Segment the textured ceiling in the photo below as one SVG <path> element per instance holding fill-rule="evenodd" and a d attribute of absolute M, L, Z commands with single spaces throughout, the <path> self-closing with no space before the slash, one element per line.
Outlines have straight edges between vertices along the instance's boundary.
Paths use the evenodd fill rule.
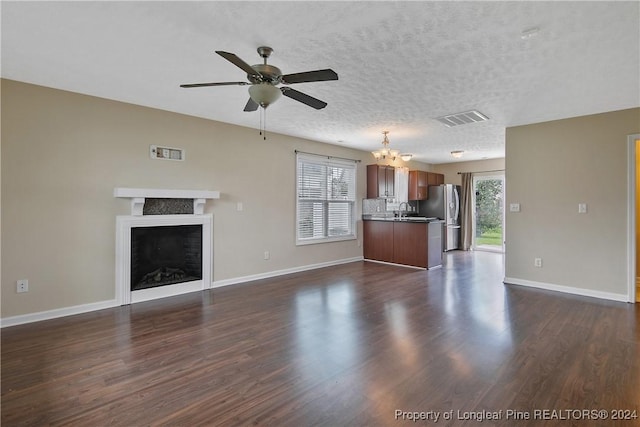
<path fill-rule="evenodd" d="M 213 52 L 218 49 L 234 53 L 251 65 L 262 62 L 255 49 L 263 44 L 275 48 L 269 62 L 287 74 L 330 67 L 338 73 L 339 81 L 304 83 L 292 87 L 329 103 L 324 110 L 316 110 L 284 97 L 267 109 L 269 131 L 372 151 L 381 147 L 382 130 L 389 130 L 390 147 L 415 154 L 417 160 L 432 163 L 451 162 L 450 150 L 465 150 L 463 160 L 503 157 L 505 127 L 640 106 L 640 2 L 180 2 L 1 2 L 2 23 L 1 77 L 257 128 L 260 114 L 242 112 L 248 97 L 246 86 L 181 89 L 178 84 L 217 81 L 244 81 L 246 74 Z M 433 119 L 439 116 L 475 109 L 491 118 L 486 122 L 448 128 Z M 522 32 L 535 26 L 540 30 L 534 37 L 522 39 Z"/>

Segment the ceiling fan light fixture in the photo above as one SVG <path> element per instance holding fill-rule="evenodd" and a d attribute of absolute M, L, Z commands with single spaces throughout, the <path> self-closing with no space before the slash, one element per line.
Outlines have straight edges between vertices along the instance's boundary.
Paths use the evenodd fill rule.
<path fill-rule="evenodd" d="M 271 104 L 277 100 L 282 94 L 281 90 L 277 87 L 272 85 L 269 83 L 261 83 L 253 85 L 248 89 L 249 93 L 251 99 L 263 108 L 267 108 Z"/>

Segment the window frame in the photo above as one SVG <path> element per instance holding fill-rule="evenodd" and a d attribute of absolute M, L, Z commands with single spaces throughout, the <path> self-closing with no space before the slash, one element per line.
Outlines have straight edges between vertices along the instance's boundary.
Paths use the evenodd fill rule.
<path fill-rule="evenodd" d="M 356 217 L 357 183 L 357 161 L 313 154 L 308 153 L 296 152 L 295 169 L 295 210 L 295 234 L 296 246 L 353 240 L 357 239 Z M 301 166 L 304 164 L 320 165 L 328 169 L 329 167 L 336 168 L 351 169 L 351 174 L 353 178 L 352 188 L 347 190 L 347 194 L 353 194 L 353 199 L 332 199 L 330 196 L 331 191 L 329 182 L 325 174 L 325 186 L 320 192 L 324 195 L 317 198 L 301 198 Z M 300 237 L 301 227 L 301 206 L 307 203 L 322 203 L 322 237 Z M 331 204 L 343 204 L 347 205 L 350 212 L 350 218 L 345 218 L 350 227 L 349 234 L 334 236 L 330 236 L 329 223 L 330 223 L 329 210 Z"/>

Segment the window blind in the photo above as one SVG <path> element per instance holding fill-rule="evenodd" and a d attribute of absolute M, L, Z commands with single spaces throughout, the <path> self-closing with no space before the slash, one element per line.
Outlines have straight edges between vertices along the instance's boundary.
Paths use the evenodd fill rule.
<path fill-rule="evenodd" d="M 355 239 L 356 162 L 303 153 L 296 153 L 297 166 L 296 173 L 297 178 L 296 193 L 297 225 L 296 240 L 297 244 L 303 244 L 350 239 Z"/>

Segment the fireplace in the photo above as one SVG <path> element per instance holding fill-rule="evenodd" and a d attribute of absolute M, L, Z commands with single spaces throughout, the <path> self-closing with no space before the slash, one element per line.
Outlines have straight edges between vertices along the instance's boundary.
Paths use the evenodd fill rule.
<path fill-rule="evenodd" d="M 197 280 L 202 280 L 202 225 L 179 225 L 175 226 L 136 227 L 131 229 L 131 291 Z"/>
<path fill-rule="evenodd" d="M 212 231 L 213 215 L 203 213 L 206 199 L 219 198 L 219 192 L 191 190 L 154 190 L 118 188 L 114 191 L 114 196 L 131 198 L 131 215 L 116 217 L 116 298 L 122 305 L 207 289 L 211 288 L 212 274 Z"/>

